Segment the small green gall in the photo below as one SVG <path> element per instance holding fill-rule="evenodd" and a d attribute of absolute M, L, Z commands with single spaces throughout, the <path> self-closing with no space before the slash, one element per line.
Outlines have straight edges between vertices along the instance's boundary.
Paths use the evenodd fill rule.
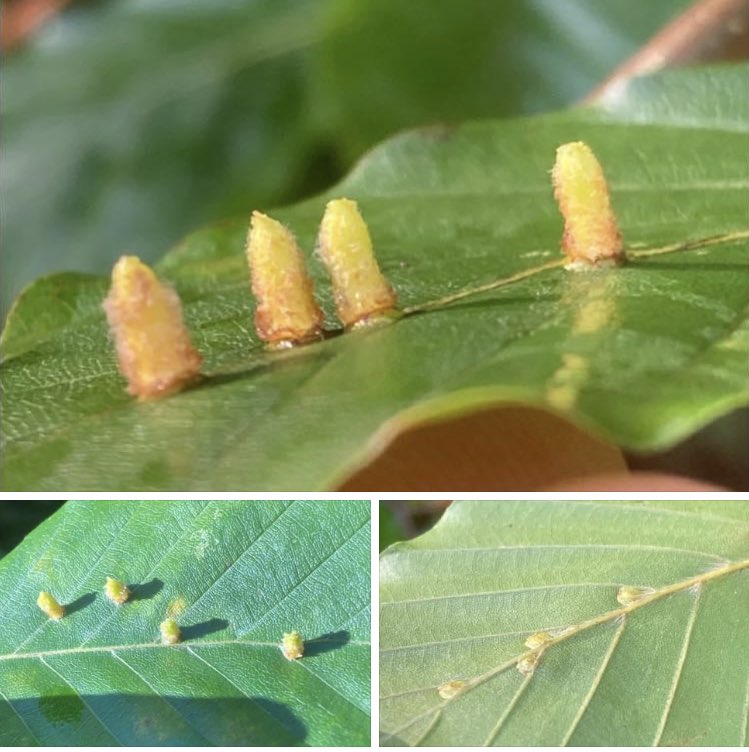
<path fill-rule="evenodd" d="M 169 618 L 163 621 L 160 625 L 160 630 L 162 643 L 169 645 L 173 645 L 181 642 L 182 637 L 181 632 L 179 627 L 174 619 Z"/>
<path fill-rule="evenodd" d="M 302 657 L 304 652 L 304 642 L 300 633 L 296 631 L 291 631 L 293 632 L 283 634 L 281 645 L 281 649 L 284 656 L 288 661 L 296 660 Z"/>
<path fill-rule="evenodd" d="M 464 680 L 451 680 L 441 684 L 438 688 L 438 694 L 444 699 L 451 699 L 459 694 L 463 688 L 467 686 L 467 682 Z"/>
<path fill-rule="evenodd" d="M 652 593 L 653 589 L 633 586 L 621 586 L 617 593 L 616 599 L 619 604 L 623 606 L 627 606 L 635 602 Z"/>
<path fill-rule="evenodd" d="M 105 594 L 109 600 L 118 605 L 124 604 L 130 598 L 130 590 L 124 582 L 111 577 L 106 577 Z"/>
<path fill-rule="evenodd" d="M 42 590 L 37 599 L 37 606 L 51 619 L 57 621 L 63 618 L 65 611 L 64 607 L 48 592 Z"/>
<path fill-rule="evenodd" d="M 540 647 L 551 641 L 553 638 L 547 631 L 539 631 L 529 636 L 523 644 L 530 649 L 535 649 Z"/>

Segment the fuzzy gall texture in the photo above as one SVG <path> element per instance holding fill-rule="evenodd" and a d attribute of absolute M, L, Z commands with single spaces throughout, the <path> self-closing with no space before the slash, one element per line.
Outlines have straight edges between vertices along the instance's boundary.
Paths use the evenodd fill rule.
<path fill-rule="evenodd" d="M 301 634 L 295 630 L 289 633 L 284 633 L 281 644 L 281 649 L 284 656 L 288 661 L 296 660 L 302 657 L 304 652 L 304 643 Z"/>
<path fill-rule="evenodd" d="M 623 606 L 627 606 L 635 602 L 652 593 L 653 589 L 633 586 L 621 586 L 618 591 L 616 598 L 618 603 Z"/>
<path fill-rule="evenodd" d="M 176 392 L 198 378 L 202 358 L 192 344 L 183 319 L 181 303 L 176 292 L 158 279 L 153 270 L 134 256 L 122 256 L 114 266 L 109 294 L 103 304 L 115 344 L 120 370 L 128 381 L 128 392 L 142 400 L 157 398 Z"/>
<path fill-rule="evenodd" d="M 370 234 L 355 201 L 343 198 L 328 202 L 321 224 L 318 241 L 318 253 L 330 273 L 339 318 L 346 327 L 356 326 L 379 318 L 396 308 L 396 296 L 391 286 L 381 272 L 374 254 Z"/>
<path fill-rule="evenodd" d="M 533 674 L 540 659 L 540 654 L 538 653 L 523 658 L 518 662 L 516 667 L 518 672 L 526 676 Z"/>
<path fill-rule="evenodd" d="M 564 220 L 564 231 L 562 241 L 562 248 L 568 260 L 568 268 L 580 269 L 603 265 L 617 264 L 624 261 L 623 244 L 616 219 L 610 204 L 608 187 L 601 165 L 589 147 L 584 142 L 572 142 L 560 146 L 556 153 L 556 161 L 552 171 L 554 194 Z"/>
<path fill-rule="evenodd" d="M 65 613 L 64 607 L 48 592 L 42 591 L 39 595 L 37 601 L 38 607 L 51 619 L 56 621 L 62 619 Z"/>
<path fill-rule="evenodd" d="M 323 323 L 323 315 L 314 298 L 313 282 L 307 272 L 303 256 L 292 233 L 281 223 L 255 210 L 252 215 L 246 251 L 252 282 L 252 289 L 256 299 L 255 327 L 259 337 L 273 347 L 280 348 L 309 341 L 320 336 Z"/>
<path fill-rule="evenodd" d="M 554 638 L 547 632 L 541 631 L 533 634 L 528 637 L 525 642 L 525 646 L 530 649 L 534 649 L 542 646 Z"/>
<path fill-rule="evenodd" d="M 109 600 L 118 605 L 124 604 L 130 596 L 130 591 L 126 584 L 118 580 L 111 577 L 106 577 L 105 594 Z"/>
<path fill-rule="evenodd" d="M 438 694 L 444 699 L 451 699 L 459 694 L 462 689 L 467 685 L 467 682 L 463 680 L 452 680 L 442 684 L 438 688 Z"/>
<path fill-rule="evenodd" d="M 160 625 L 161 640 L 164 644 L 173 645 L 179 643 L 182 638 L 181 632 L 179 627 L 174 619 L 169 618 L 163 621 Z"/>

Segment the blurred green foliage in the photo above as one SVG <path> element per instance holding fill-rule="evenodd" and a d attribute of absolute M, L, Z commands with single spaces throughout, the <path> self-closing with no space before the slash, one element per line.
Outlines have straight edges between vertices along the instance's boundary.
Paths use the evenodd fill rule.
<path fill-rule="evenodd" d="M 102 272 L 126 250 L 153 261 L 189 230 L 216 219 L 300 198 L 334 182 L 366 148 L 394 131 L 418 124 L 524 113 L 557 107 L 579 98 L 689 1 L 683 0 L 347 0 L 112 0 L 73 5 L 5 62 L 2 85 L 4 161 L 0 183 L 5 205 L 1 299 L 4 312 L 21 287 L 39 275 L 62 269 Z"/>
<path fill-rule="evenodd" d="M 382 551 L 394 543 L 406 539 L 410 537 L 406 531 L 402 523 L 393 511 L 392 502 L 381 501 L 379 507 L 379 550 Z"/>

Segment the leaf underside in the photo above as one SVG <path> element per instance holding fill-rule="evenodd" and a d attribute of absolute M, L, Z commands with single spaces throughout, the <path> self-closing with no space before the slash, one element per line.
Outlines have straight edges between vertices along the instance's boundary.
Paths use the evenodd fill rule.
<path fill-rule="evenodd" d="M 0 562 L 0 598 L 5 606 L 0 617 L 0 745 L 221 745 L 368 745 L 370 737 L 370 539 L 368 502 L 238 501 L 69 502 Z M 287 662 L 278 647 L 283 633 L 298 629 L 305 639 L 305 657 Z M 67 608 L 60 622 L 49 621 L 34 603 L 40 590 L 50 591 Z M 102 590 L 107 575 L 122 579 L 133 590 L 130 600 L 118 607 L 106 599 Z M 166 647 L 159 642 L 159 623 L 172 616 L 182 629 L 182 644 Z"/>
<path fill-rule="evenodd" d="M 431 532 L 385 550 L 380 563 L 380 637 L 381 729 L 383 744 L 534 746 L 743 746 L 748 745 L 749 651 L 749 501 L 621 501 L 456 501 Z M 523 642 L 538 630 L 558 631 L 610 612 L 612 616 L 548 648 L 530 677 L 520 673 L 512 660 L 528 651 Z M 618 587 L 625 585 L 658 590 L 702 576 L 712 579 L 657 598 L 625 616 L 616 616 Z M 469 680 L 486 674 L 486 678 L 452 700 L 441 700 L 437 688 L 448 680 Z"/>
<path fill-rule="evenodd" d="M 507 286 L 374 329 L 343 334 L 290 352 L 269 354 L 253 331 L 253 305 L 243 251 L 246 217 L 194 233 L 162 260 L 158 271 L 177 286 L 208 376 L 200 386 L 160 402 L 139 404 L 125 394 L 100 306 L 107 280 L 74 273 L 36 281 L 18 300 L 3 335 L 4 489 L 152 490 L 331 489 L 382 449 L 387 440 L 409 425 L 509 402 L 545 407 L 623 447 L 647 452 L 673 444 L 719 415 L 747 402 L 747 315 L 746 193 L 747 97 L 743 67 L 683 71 L 637 82 L 597 109 L 579 109 L 530 119 L 477 123 L 405 133 L 374 150 L 343 183 L 322 197 L 273 213 L 293 229 L 305 251 L 311 252 L 326 199 L 342 195 L 357 199 L 371 230 L 382 269 L 394 284 L 402 307 L 416 306 L 535 267 L 559 257 L 560 220 L 547 177 L 558 143 L 582 139 L 589 143 L 605 166 L 626 246 L 637 251 L 697 240 L 691 250 L 635 258 L 624 268 L 585 274 L 549 269 Z M 317 260 L 310 261 L 329 329 L 337 329 L 329 283 Z M 728 239 L 710 245 L 700 241 L 717 235 Z"/>

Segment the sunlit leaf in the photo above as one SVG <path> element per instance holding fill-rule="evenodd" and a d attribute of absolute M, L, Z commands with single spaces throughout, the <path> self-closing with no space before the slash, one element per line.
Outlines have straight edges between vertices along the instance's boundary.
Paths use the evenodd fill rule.
<path fill-rule="evenodd" d="M 160 262 L 159 272 L 177 286 L 207 377 L 200 386 L 159 402 L 140 404 L 128 397 L 116 367 L 100 304 L 108 286 L 105 279 L 71 274 L 42 278 L 20 297 L 4 331 L 4 488 L 9 489 L 193 489 L 312 489 L 333 487 L 377 454 L 392 437 L 408 426 L 508 402 L 546 408 L 622 447 L 644 451 L 670 446 L 718 416 L 748 402 L 746 302 L 749 298 L 746 215 L 747 93 L 743 66 L 679 72 L 637 84 L 597 109 L 575 109 L 554 115 L 411 132 L 380 145 L 331 193 L 276 213 L 293 229 L 310 257 L 326 198 L 337 194 L 356 198 L 369 225 L 381 265 L 408 315 L 384 327 L 342 334 L 286 353 L 268 353 L 253 331 L 253 303 L 243 249 L 248 220 L 228 222 L 191 235 Z M 559 142 L 585 139 L 603 162 L 631 262 L 622 268 L 592 273 L 568 273 L 558 264 L 561 220 L 550 190 L 548 172 Z M 337 328 L 328 280 L 318 261 L 310 261 L 330 330 Z M 461 290 L 487 285 L 487 292 L 460 297 Z M 693 93 L 710 101 L 696 108 Z"/>
<path fill-rule="evenodd" d="M 0 745 L 121 745 L 369 745 L 370 646 L 370 554 L 369 501 L 96 501 L 69 502 L 0 563 Z M 304 658 L 287 662 L 279 648 L 283 633 L 298 630 L 306 640 Z M 50 592 L 66 609 L 61 621 L 49 621 L 35 603 L 40 590 Z M 104 596 L 105 579 L 112 576 L 129 585 L 131 597 L 119 607 Z M 183 641 L 173 647 L 160 643 L 158 626 L 169 617 L 176 621 Z"/>

